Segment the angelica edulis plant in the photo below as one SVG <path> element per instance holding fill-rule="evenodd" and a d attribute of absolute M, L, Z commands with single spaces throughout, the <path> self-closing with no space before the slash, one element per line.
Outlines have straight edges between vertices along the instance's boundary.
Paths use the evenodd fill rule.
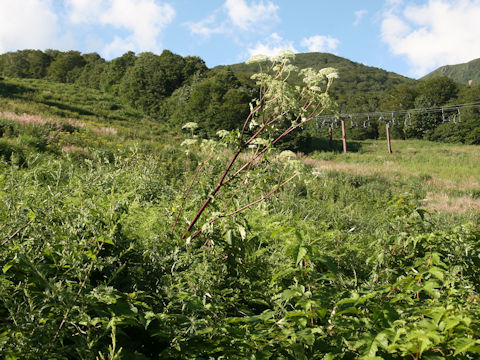
<path fill-rule="evenodd" d="M 250 111 L 241 128 L 232 132 L 230 136 L 220 133 L 221 137 L 229 139 L 234 148 L 234 153 L 221 175 L 216 185 L 200 207 L 183 234 L 182 238 L 193 239 L 219 218 L 231 216 L 277 194 L 279 189 L 291 182 L 298 174 L 294 174 L 281 180 L 277 186 L 265 195 L 237 209 L 215 213 L 200 228 L 195 231 L 195 227 L 207 208 L 225 186 L 243 177 L 236 185 L 244 187 L 249 173 L 266 153 L 290 133 L 318 116 L 326 110 L 332 110 L 335 106 L 335 102 L 329 97 L 328 92 L 334 79 L 338 77 L 337 71 L 332 68 L 327 68 L 317 71 L 308 67 L 300 71 L 291 63 L 295 55 L 291 52 L 286 51 L 275 57 L 255 56 L 248 63 L 257 62 L 261 70 L 252 77 L 259 89 L 259 97 L 250 103 Z M 293 73 L 297 73 L 303 80 L 304 86 L 293 86 L 287 81 Z M 255 148 L 254 152 L 239 167 L 237 163 L 241 154 L 246 153 L 249 148 Z M 250 182 L 247 186 L 256 186 Z"/>

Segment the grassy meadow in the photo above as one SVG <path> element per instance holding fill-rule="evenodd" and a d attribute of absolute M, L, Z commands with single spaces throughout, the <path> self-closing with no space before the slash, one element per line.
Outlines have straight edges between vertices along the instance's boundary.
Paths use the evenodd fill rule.
<path fill-rule="evenodd" d="M 425 141 L 392 141 L 393 154 L 387 153 L 385 140 L 357 141 L 357 150 L 346 154 L 330 151 L 288 157 L 273 149 L 244 175 L 232 181 L 217 194 L 192 231 L 185 230 L 218 181 L 234 152 L 216 141 L 207 141 L 188 146 L 181 145 L 188 133 L 178 137 L 158 119 L 147 118 L 101 92 L 39 80 L 6 80 L 0 99 L 0 348 L 5 359 L 442 359 L 476 359 L 480 351 L 480 171 L 478 146 L 433 143 Z M 256 149 L 245 151 L 232 173 L 255 154 Z"/>
<path fill-rule="evenodd" d="M 358 152 L 345 154 L 317 153 L 310 157 L 307 162 L 324 171 L 336 171 L 359 175 L 381 176 L 390 180 L 399 179 L 403 181 L 410 181 L 423 180 L 421 185 L 427 193 L 425 207 L 455 213 L 460 213 L 480 211 L 479 191 L 480 187 L 480 170 L 478 160 L 480 156 L 480 149 L 476 146 L 437 143 L 418 140 L 392 140 L 393 153 L 388 155 L 385 140 L 366 140 L 361 142 L 361 146 Z M 442 208 L 435 200 L 444 202 Z"/>

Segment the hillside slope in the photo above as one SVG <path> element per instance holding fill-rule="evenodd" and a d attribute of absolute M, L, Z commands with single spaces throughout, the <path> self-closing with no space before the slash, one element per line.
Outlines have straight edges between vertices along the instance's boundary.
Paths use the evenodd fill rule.
<path fill-rule="evenodd" d="M 407 84 L 412 85 L 416 83 L 416 80 L 405 77 L 401 75 L 378 68 L 364 65 L 332 54 L 315 52 L 296 54 L 295 59 L 293 63 L 301 69 L 308 67 L 319 69 L 327 67 L 333 67 L 338 70 L 340 77 L 335 83 L 335 94 L 342 95 L 361 92 L 382 91 L 389 90 L 400 84 Z M 241 78 L 249 77 L 253 73 L 258 71 L 258 64 L 253 64 L 240 63 L 227 66 Z M 292 77 L 293 82 L 299 81 L 297 77 Z M 226 67 L 220 66 L 216 68 Z"/>
<path fill-rule="evenodd" d="M 478 85 L 480 82 L 480 58 L 468 62 L 460 64 L 452 65 L 446 65 L 439 68 L 428 74 L 421 79 L 428 79 L 440 76 L 446 76 L 454 80 L 459 83 L 467 85 L 469 84 L 469 80 L 472 80 L 472 85 Z"/>

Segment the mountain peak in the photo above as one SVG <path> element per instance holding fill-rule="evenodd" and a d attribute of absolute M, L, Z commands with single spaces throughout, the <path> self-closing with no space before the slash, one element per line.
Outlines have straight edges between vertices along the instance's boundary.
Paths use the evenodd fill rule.
<path fill-rule="evenodd" d="M 311 52 L 309 53 L 300 53 L 296 54 L 293 64 L 301 69 L 310 67 L 316 70 L 327 67 L 333 67 L 337 69 L 339 73 L 339 78 L 332 89 L 335 94 L 344 94 L 353 92 L 386 91 L 400 84 L 414 84 L 416 80 L 405 77 L 401 75 L 378 68 L 365 65 L 330 53 Z M 258 71 L 258 64 L 253 64 L 240 63 L 227 66 L 234 72 L 244 78 Z M 290 81 L 294 82 L 301 81 L 293 75 Z M 225 66 L 219 66 L 217 68 L 227 67 Z"/>

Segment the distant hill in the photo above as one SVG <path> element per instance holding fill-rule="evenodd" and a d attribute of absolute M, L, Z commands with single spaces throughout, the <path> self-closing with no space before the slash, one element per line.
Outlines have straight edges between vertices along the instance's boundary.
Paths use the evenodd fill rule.
<path fill-rule="evenodd" d="M 389 72 L 379 68 L 367 66 L 332 54 L 314 52 L 296 54 L 294 64 L 301 69 L 308 67 L 319 69 L 327 67 L 333 67 L 337 69 L 339 73 L 339 79 L 335 81 L 335 85 L 333 91 L 340 96 L 348 94 L 363 92 L 372 92 L 389 90 L 401 84 L 406 84 L 413 85 L 417 81 L 392 72 Z M 235 72 L 238 77 L 245 79 L 258 70 L 258 64 L 253 64 L 240 63 L 227 66 L 219 66 L 216 68 L 228 67 Z M 291 81 L 296 82 L 298 78 L 293 77 Z"/>
<path fill-rule="evenodd" d="M 469 80 L 472 80 L 472 85 L 480 85 L 480 58 L 466 63 L 459 64 L 455 65 L 446 65 L 439 68 L 428 74 L 421 79 L 430 79 L 436 77 L 442 76 L 446 76 L 450 78 L 459 83 L 467 85 L 469 82 Z"/>

